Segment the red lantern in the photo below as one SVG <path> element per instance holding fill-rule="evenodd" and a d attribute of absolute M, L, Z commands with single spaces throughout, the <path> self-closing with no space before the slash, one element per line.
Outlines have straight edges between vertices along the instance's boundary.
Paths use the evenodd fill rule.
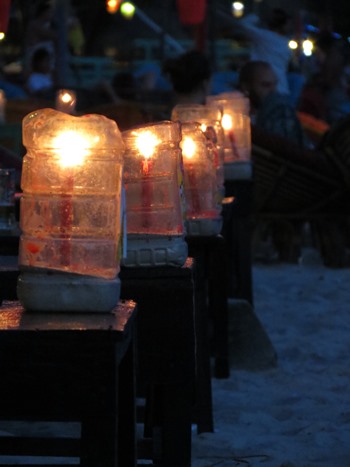
<path fill-rule="evenodd" d="M 7 33 L 7 31 L 9 19 L 10 8 L 11 0 L 1 0 L 0 3 L 0 32 L 5 33 Z"/>
<path fill-rule="evenodd" d="M 206 0 L 177 0 L 177 6 L 179 14 L 180 22 L 185 25 L 195 25 L 203 23 L 205 18 L 206 10 L 206 4 L 207 4 Z"/>
<path fill-rule="evenodd" d="M 107 12 L 111 14 L 115 14 L 118 10 L 120 6 L 121 0 L 107 0 L 106 2 L 106 6 Z"/>

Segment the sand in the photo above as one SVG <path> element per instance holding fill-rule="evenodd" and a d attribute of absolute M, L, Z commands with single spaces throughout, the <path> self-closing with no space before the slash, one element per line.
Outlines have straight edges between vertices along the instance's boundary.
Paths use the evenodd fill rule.
<path fill-rule="evenodd" d="M 232 368 L 230 378 L 221 380 L 213 379 L 213 397 L 215 432 L 198 434 L 193 432 L 193 467 L 228 466 L 307 467 L 350 467 L 350 269 L 330 269 L 315 261 L 303 262 L 299 264 L 256 264 L 253 268 L 254 292 L 254 311 L 270 339 L 277 354 L 277 366 L 266 370 L 254 371 Z"/>

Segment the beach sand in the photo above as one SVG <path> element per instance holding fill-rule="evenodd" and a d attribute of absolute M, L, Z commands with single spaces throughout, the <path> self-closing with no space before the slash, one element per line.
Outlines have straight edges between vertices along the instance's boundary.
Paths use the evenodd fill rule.
<path fill-rule="evenodd" d="M 277 355 L 277 364 L 275 368 L 253 371 L 231 367 L 230 379 L 212 380 L 215 433 L 193 433 L 193 467 L 265 466 L 272 467 L 350 467 L 350 269 L 329 269 L 309 255 L 310 261 L 302 261 L 298 264 L 255 264 L 253 268 L 254 311 L 271 341 Z"/>

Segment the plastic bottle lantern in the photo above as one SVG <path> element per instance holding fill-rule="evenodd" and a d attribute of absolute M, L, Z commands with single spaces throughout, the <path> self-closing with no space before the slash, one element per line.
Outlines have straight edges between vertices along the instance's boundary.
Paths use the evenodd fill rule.
<path fill-rule="evenodd" d="M 56 97 L 55 108 L 59 111 L 64 112 L 68 114 L 73 114 L 75 113 L 76 103 L 76 93 L 72 90 L 66 89 L 62 89 L 58 91 L 57 90 Z"/>
<path fill-rule="evenodd" d="M 164 121 L 135 128 L 122 133 L 126 149 L 124 157 L 124 178 L 126 197 L 127 254 L 123 261 L 124 266 L 142 266 L 183 265 L 187 257 L 188 250 L 184 237 L 184 211 L 181 197 L 182 183 L 180 162 L 181 156 L 179 145 L 181 134 L 180 123 Z"/>
<path fill-rule="evenodd" d="M 215 167 L 218 191 L 224 196 L 224 133 L 221 125 L 222 113 L 219 107 L 210 107 L 205 105 L 195 104 L 178 104 L 173 108 L 171 117 L 173 121 L 188 122 L 195 121 L 201 124 L 201 129 L 207 138 L 208 140 L 208 150 L 212 152 Z"/>
<path fill-rule="evenodd" d="M 215 166 L 212 154 L 208 150 L 207 141 L 199 123 L 195 122 L 184 122 L 182 125 L 182 140 L 180 144 L 182 150 L 182 154 L 184 169 L 184 183 L 186 203 L 187 208 L 186 215 L 186 230 L 189 235 L 216 235 L 221 231 L 222 223 L 220 198 L 216 180 Z"/>
<path fill-rule="evenodd" d="M 122 153 L 124 148 L 120 131 L 115 122 L 100 115 L 90 115 L 75 117 L 50 109 L 41 109 L 26 116 L 23 121 L 23 143 L 27 150 L 23 163 L 21 186 L 23 191 L 20 209 L 20 225 L 22 232 L 20 242 L 19 261 L 21 272 L 18 282 L 18 297 L 25 308 L 38 311 L 77 311 L 108 312 L 118 303 L 120 290 L 118 275 L 120 263 L 119 246 L 121 232 L 120 223 L 120 205 L 122 178 Z"/>
<path fill-rule="evenodd" d="M 251 135 L 249 111 L 249 101 L 239 92 L 233 93 L 225 93 L 207 97 L 207 105 L 222 109 L 223 114 L 221 123 L 224 131 L 225 139 L 224 145 L 225 147 L 225 154 L 224 159 L 225 163 L 250 160 L 251 150 Z"/>

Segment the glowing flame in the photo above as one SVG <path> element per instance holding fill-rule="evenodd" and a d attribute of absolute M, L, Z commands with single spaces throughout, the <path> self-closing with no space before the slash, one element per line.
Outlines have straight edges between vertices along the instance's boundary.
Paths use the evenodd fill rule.
<path fill-rule="evenodd" d="M 233 125 L 232 118 L 230 115 L 226 114 L 224 114 L 222 118 L 221 124 L 222 124 L 223 129 L 227 131 L 232 129 Z"/>
<path fill-rule="evenodd" d="M 183 155 L 187 157 L 188 158 L 192 158 L 194 155 L 196 151 L 196 145 L 192 138 L 188 137 L 185 137 L 181 144 L 182 150 Z"/>
<path fill-rule="evenodd" d="M 78 166 L 83 164 L 86 157 L 89 153 L 89 149 L 91 145 L 90 141 L 85 137 L 80 134 L 73 131 L 64 131 L 54 138 L 52 144 L 54 148 L 60 159 L 60 164 L 64 167 L 69 167 Z"/>
<path fill-rule="evenodd" d="M 60 96 L 60 97 L 63 103 L 68 103 L 72 102 L 73 98 L 71 94 L 67 92 L 66 92 L 64 93 Z"/>
<path fill-rule="evenodd" d="M 204 134 L 205 133 L 207 129 L 207 125 L 203 123 L 201 125 L 201 130 Z"/>
<path fill-rule="evenodd" d="M 136 140 L 136 146 L 141 155 L 145 157 L 147 159 L 151 157 L 154 153 L 156 146 L 159 145 L 160 141 L 151 131 L 145 131 L 137 135 Z"/>

